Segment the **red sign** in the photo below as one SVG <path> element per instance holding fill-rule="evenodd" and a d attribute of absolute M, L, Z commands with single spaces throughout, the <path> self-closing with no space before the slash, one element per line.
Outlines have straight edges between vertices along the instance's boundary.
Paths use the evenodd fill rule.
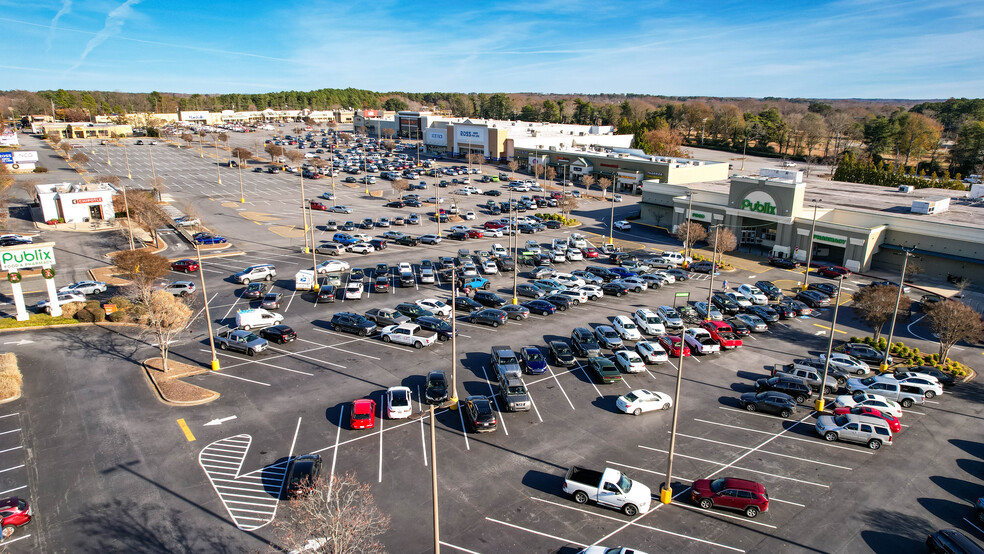
<path fill-rule="evenodd" d="M 363 110 L 363 117 L 377 117 L 377 110 Z"/>
<path fill-rule="evenodd" d="M 95 197 L 93 198 L 80 198 L 72 200 L 72 204 L 81 204 L 102 203 L 102 197 Z"/>
<path fill-rule="evenodd" d="M 619 166 L 617 165 L 602 163 L 601 162 L 600 166 L 605 167 L 618 168 Z"/>

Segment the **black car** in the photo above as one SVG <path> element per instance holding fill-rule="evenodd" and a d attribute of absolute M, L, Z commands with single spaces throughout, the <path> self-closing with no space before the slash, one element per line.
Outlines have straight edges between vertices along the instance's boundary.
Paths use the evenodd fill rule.
<path fill-rule="evenodd" d="M 796 312 L 800 316 L 809 315 L 812 311 L 812 309 L 804 303 L 798 300 L 792 298 L 786 297 L 780 300 L 780 305 L 787 306 Z"/>
<path fill-rule="evenodd" d="M 843 352 L 860 360 L 870 364 L 880 364 L 885 358 L 885 352 L 865 344 L 857 343 L 849 343 L 844 346 Z M 891 363 L 893 357 L 889 356 L 889 363 Z"/>
<path fill-rule="evenodd" d="M 493 327 L 498 327 L 505 324 L 508 318 L 506 312 L 496 309 L 489 308 L 468 314 L 469 321 L 473 324 L 483 324 L 490 325 Z"/>
<path fill-rule="evenodd" d="M 542 299 L 556 306 L 558 310 L 565 311 L 573 306 L 573 299 L 567 296 L 556 294 L 550 294 Z"/>
<path fill-rule="evenodd" d="M 549 342 L 549 349 L 555 364 L 564 367 L 572 367 L 578 363 L 571 348 L 566 342 L 557 340 Z"/>
<path fill-rule="evenodd" d="M 776 305 L 771 306 L 772 309 L 774 309 L 781 319 L 790 319 L 795 318 L 799 316 L 799 312 L 787 303 L 774 304 Z"/>
<path fill-rule="evenodd" d="M 476 291 L 473 298 L 476 301 L 486 307 L 499 308 L 506 304 L 506 300 L 501 297 L 496 293 L 488 291 Z"/>
<path fill-rule="evenodd" d="M 738 314 L 741 310 L 741 306 L 735 301 L 721 292 L 712 293 L 711 302 L 723 315 L 733 315 Z"/>
<path fill-rule="evenodd" d="M 793 260 L 789 258 L 771 257 L 769 259 L 769 264 L 775 267 L 786 269 L 795 269 L 799 264 Z"/>
<path fill-rule="evenodd" d="M 339 312 L 334 314 L 330 322 L 331 329 L 338 331 L 343 331 L 360 335 L 361 336 L 367 336 L 376 330 L 376 324 L 359 314 L 348 312 Z"/>
<path fill-rule="evenodd" d="M 242 294 L 242 298 L 255 299 L 262 298 L 266 293 L 267 287 L 267 283 L 253 282 L 247 286 Z"/>
<path fill-rule="evenodd" d="M 464 241 L 468 239 L 467 233 L 463 232 L 452 232 L 448 234 L 447 233 L 446 238 L 450 240 Z"/>
<path fill-rule="evenodd" d="M 467 313 L 483 309 L 483 305 L 468 297 L 464 296 L 456 296 L 454 310 L 461 310 Z"/>
<path fill-rule="evenodd" d="M 384 293 L 389 291 L 389 280 L 388 276 L 384 275 L 380 275 L 375 278 L 373 285 L 373 292 L 380 293 Z"/>
<path fill-rule="evenodd" d="M 549 220 L 544 223 L 544 225 L 549 229 L 559 229 L 562 227 L 562 223 L 560 221 L 554 220 Z"/>
<path fill-rule="evenodd" d="M 596 266 L 589 266 L 584 269 L 592 274 L 597 276 L 601 278 L 606 283 L 613 280 L 618 278 L 618 276 L 607 269 L 602 267 Z"/>
<path fill-rule="evenodd" d="M 405 206 L 405 202 L 399 200 L 395 200 L 384 204 L 384 207 L 400 208 L 404 208 Z"/>
<path fill-rule="evenodd" d="M 557 307 L 552 303 L 545 300 L 534 300 L 523 303 L 522 305 L 530 310 L 530 312 L 543 316 L 551 315 L 557 311 Z"/>
<path fill-rule="evenodd" d="M 316 296 L 316 303 L 334 303 L 339 289 L 335 285 L 328 284 L 320 286 Z"/>
<path fill-rule="evenodd" d="M 812 308 L 816 308 L 825 307 L 830 305 L 830 299 L 827 295 L 815 290 L 806 290 L 798 293 L 795 298 Z"/>
<path fill-rule="evenodd" d="M 497 428 L 497 422 L 490 399 L 484 396 L 470 396 L 464 399 L 463 405 L 465 418 L 469 426 L 473 432 L 494 432 Z"/>
<path fill-rule="evenodd" d="M 755 286 L 760 289 L 763 294 L 771 301 L 777 301 L 782 300 L 784 296 L 780 288 L 770 281 L 756 281 Z"/>
<path fill-rule="evenodd" d="M 420 326 L 421 329 L 427 331 L 435 332 L 439 341 L 445 341 L 450 340 L 452 333 L 452 328 L 451 324 L 435 316 L 423 316 L 416 319 L 415 323 Z"/>
<path fill-rule="evenodd" d="M 955 554 L 984 554 L 984 550 L 975 542 L 960 531 L 955 529 L 942 529 L 926 537 L 926 544 L 927 550 L 932 553 Z"/>
<path fill-rule="evenodd" d="M 295 331 L 287 325 L 280 324 L 260 330 L 259 336 L 271 342 L 279 344 L 284 344 L 296 340 L 297 336 Z"/>
<path fill-rule="evenodd" d="M 422 317 L 435 317 L 434 313 L 421 307 L 414 303 L 407 302 L 396 304 L 395 309 L 415 322 Z"/>
<path fill-rule="evenodd" d="M 836 296 L 838 287 L 834 284 L 823 282 L 817 282 L 813 283 L 809 283 L 808 290 L 815 290 L 820 292 L 830 297 Z"/>
<path fill-rule="evenodd" d="M 501 256 L 495 260 L 496 265 L 500 271 L 515 271 L 515 260 L 510 256 Z"/>
<path fill-rule="evenodd" d="M 364 281 L 365 277 L 365 271 L 360 268 L 350 268 L 349 281 L 354 281 L 359 282 Z"/>
<path fill-rule="evenodd" d="M 374 275 L 378 277 L 378 276 L 383 275 L 389 275 L 389 268 L 388 264 L 384 263 L 378 263 L 374 270 Z"/>
<path fill-rule="evenodd" d="M 691 272 L 702 273 L 706 273 L 711 274 L 714 270 L 714 264 L 709 261 L 699 261 L 701 262 L 696 262 L 689 265 L 688 268 Z"/>
<path fill-rule="evenodd" d="M 758 379 L 755 384 L 755 388 L 756 392 L 763 392 L 772 391 L 785 393 L 794 398 L 797 403 L 802 403 L 812 396 L 813 392 L 812 388 L 802 379 L 796 377 L 784 375 L 778 375 L 767 379 Z"/>
<path fill-rule="evenodd" d="M 420 239 L 416 237 L 408 235 L 399 238 L 394 241 L 397 244 L 407 246 L 416 246 L 420 244 Z"/>
<path fill-rule="evenodd" d="M 320 475 L 322 464 L 322 460 L 320 455 L 314 454 L 297 456 L 291 460 L 287 469 L 287 483 L 285 489 L 287 498 L 295 497 L 304 495 L 311 491 L 313 487 Z"/>
<path fill-rule="evenodd" d="M 445 372 L 441 370 L 434 370 L 429 372 L 427 376 L 424 394 L 425 400 L 428 404 L 441 404 L 449 399 L 448 381 Z"/>
<path fill-rule="evenodd" d="M 751 392 L 742 394 L 739 399 L 739 403 L 742 408 L 748 411 L 761 411 L 773 413 L 783 418 L 787 418 L 791 416 L 796 406 L 795 400 L 790 395 L 780 392 L 770 391 L 755 393 Z"/>
<path fill-rule="evenodd" d="M 603 291 L 606 295 L 610 295 L 618 297 L 628 294 L 629 290 L 624 285 L 620 283 L 606 282 L 601 287 Z"/>
<path fill-rule="evenodd" d="M 384 239 L 371 239 L 370 243 L 376 251 L 383 250 L 387 248 L 387 241 Z"/>
<path fill-rule="evenodd" d="M 754 305 L 746 308 L 746 312 L 757 316 L 767 323 L 769 324 L 778 322 L 780 318 L 779 314 L 775 310 L 768 306 L 760 305 Z"/>
<path fill-rule="evenodd" d="M 346 221 L 340 228 L 340 230 L 345 231 L 352 231 L 356 229 L 356 226 L 354 222 L 350 221 Z"/>
<path fill-rule="evenodd" d="M 747 336 L 751 334 L 751 330 L 750 327 L 740 320 L 736 318 L 732 317 L 733 318 L 726 318 L 725 321 L 727 323 L 731 326 L 734 333 L 739 336 Z"/>

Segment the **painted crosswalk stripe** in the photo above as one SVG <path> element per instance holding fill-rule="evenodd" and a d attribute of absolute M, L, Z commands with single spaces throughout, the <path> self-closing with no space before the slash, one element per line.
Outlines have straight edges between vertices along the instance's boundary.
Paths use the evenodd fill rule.
<path fill-rule="evenodd" d="M 270 523 L 275 516 L 283 483 L 286 476 L 283 469 L 270 469 L 269 473 L 275 473 L 277 478 L 263 477 L 266 469 L 241 475 L 242 465 L 252 441 L 250 435 L 238 435 L 216 441 L 205 447 L 199 454 L 199 462 L 233 522 L 244 531 L 256 530 Z"/>

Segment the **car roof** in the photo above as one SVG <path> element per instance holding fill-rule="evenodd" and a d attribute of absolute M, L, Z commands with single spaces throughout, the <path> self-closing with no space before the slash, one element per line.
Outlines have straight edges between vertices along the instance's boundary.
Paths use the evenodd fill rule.
<path fill-rule="evenodd" d="M 729 488 L 745 490 L 763 493 L 765 492 L 765 487 L 760 483 L 748 480 L 736 478 L 725 478 L 725 487 Z"/>

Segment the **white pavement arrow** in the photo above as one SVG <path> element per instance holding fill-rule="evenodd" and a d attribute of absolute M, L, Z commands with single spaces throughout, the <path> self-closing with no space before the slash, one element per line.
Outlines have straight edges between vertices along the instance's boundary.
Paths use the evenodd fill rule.
<path fill-rule="evenodd" d="M 210 426 L 219 425 L 224 422 L 232 420 L 238 417 L 234 415 L 222 418 L 214 419 L 204 424 L 204 426 Z"/>
<path fill-rule="evenodd" d="M 6 345 L 10 344 L 17 345 L 23 345 L 30 344 L 34 343 L 34 341 L 26 339 L 21 339 L 20 341 L 12 342 L 7 342 L 3 343 Z"/>

